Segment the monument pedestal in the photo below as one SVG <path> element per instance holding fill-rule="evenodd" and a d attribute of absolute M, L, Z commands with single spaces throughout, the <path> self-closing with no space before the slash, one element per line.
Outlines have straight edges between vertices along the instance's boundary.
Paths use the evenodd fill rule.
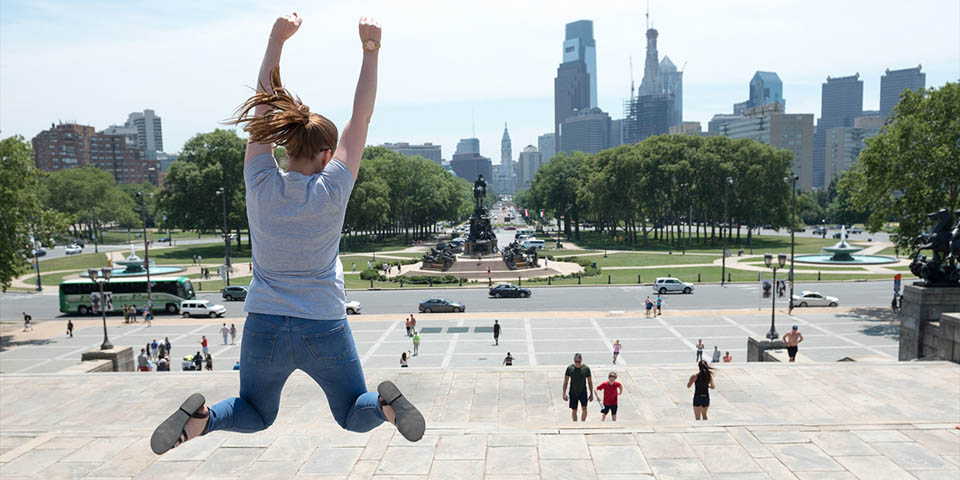
<path fill-rule="evenodd" d="M 758 362 L 767 361 L 765 353 L 768 350 L 779 350 L 786 349 L 786 344 L 782 339 L 772 340 L 764 338 L 759 338 L 750 336 L 752 337 L 748 337 L 747 352 L 747 362 Z"/>
<path fill-rule="evenodd" d="M 960 362 L 960 307 L 960 288 L 942 287 L 928 287 L 916 285 L 907 285 L 904 289 L 900 319 L 900 336 L 899 357 L 901 361 L 927 358 Z"/>
<path fill-rule="evenodd" d="M 132 347 L 128 346 L 124 347 L 116 347 L 106 350 L 93 350 L 82 353 L 81 361 L 98 360 L 110 360 L 112 364 L 112 370 L 107 371 L 122 372 L 131 372 L 135 370 L 134 356 Z"/>

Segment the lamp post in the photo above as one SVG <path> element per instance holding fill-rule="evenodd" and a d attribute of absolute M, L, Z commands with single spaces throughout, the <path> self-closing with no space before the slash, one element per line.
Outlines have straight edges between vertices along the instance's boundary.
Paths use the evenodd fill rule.
<path fill-rule="evenodd" d="M 791 240 L 790 267 L 788 278 L 790 286 L 790 292 L 789 292 L 791 301 L 789 302 L 788 311 L 792 315 L 793 304 L 792 300 L 794 292 L 794 263 L 795 241 L 796 200 L 796 187 L 799 176 L 794 174 L 789 177 L 784 177 L 784 181 L 787 182 L 792 183 L 792 211 L 790 224 Z"/>
<path fill-rule="evenodd" d="M 728 217 L 727 200 L 728 186 L 733 184 L 733 178 L 728 176 L 724 185 L 724 216 L 723 221 L 725 223 L 721 225 L 721 234 L 723 242 L 722 249 L 722 265 L 721 286 L 725 285 L 726 280 L 725 263 L 727 244 L 727 238 L 724 232 L 724 225 L 728 226 Z"/>
<path fill-rule="evenodd" d="M 692 212 L 692 203 L 690 203 L 690 214 L 687 218 L 688 230 L 688 235 L 687 241 L 688 243 L 691 235 L 691 230 L 692 218 L 691 220 Z M 680 242 L 682 250 L 682 254 L 685 255 L 685 251 L 686 243 L 684 239 L 680 238 Z M 679 185 L 680 188 L 685 190 L 689 187 L 689 183 L 683 183 Z M 682 231 L 682 227 L 678 224 L 678 235 Z M 688 199 L 689 201 L 689 194 Z"/>
<path fill-rule="evenodd" d="M 771 327 L 765 338 L 772 340 L 776 340 L 779 336 L 775 327 L 775 304 L 777 293 L 776 273 L 779 268 L 783 268 L 786 263 L 786 255 L 782 253 L 777 254 L 777 263 L 773 263 L 773 255 L 769 253 L 764 255 L 764 262 L 767 267 L 773 269 L 773 288 L 771 294 Z M 790 303 L 792 306 L 792 295 L 791 293 Z"/>
<path fill-rule="evenodd" d="M 153 307 L 152 302 L 152 289 L 149 266 L 149 245 L 147 237 L 146 218 L 146 212 L 143 192 L 137 192 L 136 195 L 140 203 L 141 209 L 143 235 L 145 251 L 144 268 L 146 272 L 147 284 L 147 308 L 152 311 Z"/>
<path fill-rule="evenodd" d="M 172 247 L 172 233 L 170 228 L 168 224 L 167 223 L 167 218 L 169 218 L 165 215 L 163 215 L 162 218 L 163 223 L 168 227 L 168 237 L 167 235 L 168 241 L 168 245 Z"/>
<path fill-rule="evenodd" d="M 101 345 L 101 350 L 108 350 L 114 348 L 108 337 L 105 315 L 106 313 L 106 305 L 104 293 L 104 284 L 110 281 L 112 272 L 110 268 L 105 267 L 98 270 L 94 268 L 88 269 L 88 277 L 98 285 L 100 294 L 100 307 L 102 315 L 102 321 L 104 337 L 103 341 Z"/>
<path fill-rule="evenodd" d="M 226 286 L 230 286 L 230 240 L 227 228 L 227 221 L 226 198 L 224 187 L 219 188 L 216 194 L 222 198 L 223 212 L 223 226 L 225 246 L 225 274 Z"/>

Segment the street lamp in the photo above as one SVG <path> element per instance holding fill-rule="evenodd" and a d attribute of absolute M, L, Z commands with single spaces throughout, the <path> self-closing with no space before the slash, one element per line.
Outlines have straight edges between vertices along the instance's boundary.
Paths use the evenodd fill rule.
<path fill-rule="evenodd" d="M 690 204 L 690 213 L 687 218 L 688 228 L 688 236 L 687 241 L 688 243 L 691 237 L 692 219 L 692 201 Z M 682 254 L 685 255 L 685 250 L 686 244 L 684 239 L 680 238 L 680 242 L 682 250 Z M 681 183 L 679 186 L 680 188 L 685 190 L 690 185 L 686 183 Z M 678 223 L 678 237 L 680 232 L 682 232 L 682 228 Z M 687 195 L 688 199 L 689 201 L 689 195 Z"/>
<path fill-rule="evenodd" d="M 104 284 L 110 281 L 112 272 L 110 268 L 105 267 L 98 270 L 99 269 L 92 268 L 88 269 L 88 277 L 98 285 L 100 293 L 100 308 L 102 316 L 104 339 L 101 345 L 101 350 L 108 350 L 113 348 L 113 344 L 109 341 L 107 331 L 105 313 L 106 315 L 106 305 L 104 293 Z"/>
<path fill-rule="evenodd" d="M 226 198 L 224 187 L 222 187 L 215 192 L 222 198 L 223 212 L 223 226 L 225 245 L 225 274 L 226 286 L 230 286 L 230 241 L 229 234 L 227 228 L 227 221 Z"/>
<path fill-rule="evenodd" d="M 777 293 L 776 273 L 778 269 L 783 267 L 786 263 L 786 255 L 782 253 L 777 254 L 777 263 L 773 263 L 773 255 L 767 252 L 764 256 L 764 262 L 767 267 L 773 269 L 773 287 L 771 293 L 771 328 L 766 337 L 771 340 L 776 340 L 779 336 L 775 327 L 775 304 Z M 790 304 L 792 305 L 792 294 L 791 292 Z"/>
<path fill-rule="evenodd" d="M 144 192 L 137 192 L 136 196 L 140 203 L 141 211 L 143 235 L 145 251 L 144 268 L 146 272 L 147 286 L 147 293 L 148 299 L 146 307 L 152 311 L 153 307 L 152 302 L 152 289 L 149 266 L 149 247 L 146 224 L 146 212 L 144 200 Z"/>
<path fill-rule="evenodd" d="M 167 223 L 167 218 L 169 218 L 165 215 L 163 215 L 162 218 L 163 223 L 168 227 L 168 245 L 172 247 L 172 235 L 171 230 L 168 224 Z"/>
<path fill-rule="evenodd" d="M 826 234 L 825 219 L 822 219 L 821 231 L 822 233 L 822 238 L 825 239 Z"/>
<path fill-rule="evenodd" d="M 725 285 L 726 280 L 725 263 L 727 248 L 727 238 L 724 232 L 724 226 L 721 224 L 721 234 L 723 242 L 722 251 L 722 265 L 721 286 Z M 728 224 L 727 196 L 728 186 L 733 184 L 733 178 L 728 176 L 724 185 L 724 219 L 723 217 L 724 224 Z"/>
<path fill-rule="evenodd" d="M 790 267 L 788 278 L 790 286 L 790 298 L 791 300 L 788 307 L 788 312 L 792 315 L 793 304 L 792 300 L 794 292 L 794 262 L 795 240 L 796 201 L 796 186 L 799 179 L 799 175 L 792 175 L 789 177 L 784 177 L 784 181 L 792 184 L 792 212 L 790 224 L 791 240 Z"/>

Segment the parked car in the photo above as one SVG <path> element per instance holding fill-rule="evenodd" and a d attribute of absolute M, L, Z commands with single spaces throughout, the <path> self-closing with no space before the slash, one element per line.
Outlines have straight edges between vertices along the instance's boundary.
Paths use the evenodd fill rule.
<path fill-rule="evenodd" d="M 226 312 L 224 305 L 214 304 L 209 300 L 188 300 L 181 302 L 180 309 L 181 315 L 185 317 L 202 316 L 207 316 L 211 318 L 218 317 L 222 317 Z"/>
<path fill-rule="evenodd" d="M 544 248 L 545 244 L 544 240 L 540 240 L 532 237 L 526 239 L 521 242 L 521 246 L 526 249 L 531 248 L 535 248 L 539 250 Z"/>
<path fill-rule="evenodd" d="M 685 294 L 689 294 L 693 292 L 694 288 L 694 284 L 687 282 L 681 282 L 679 279 L 670 277 L 665 277 L 663 278 L 657 278 L 653 285 L 653 289 L 659 293 L 662 294 L 669 292 L 681 292 Z"/>
<path fill-rule="evenodd" d="M 841 236 L 841 232 L 835 232 L 832 237 L 835 239 L 840 239 L 842 235 Z"/>
<path fill-rule="evenodd" d="M 518 287 L 509 283 L 501 283 L 489 289 L 489 296 L 497 298 L 509 297 L 510 298 L 527 298 L 531 296 L 531 290 L 526 288 Z"/>
<path fill-rule="evenodd" d="M 854 226 L 849 229 L 848 230 L 849 233 L 854 234 L 858 234 L 862 233 L 862 229 L 861 228 L 857 226 Z"/>
<path fill-rule="evenodd" d="M 31 252 L 37 257 L 40 257 L 45 256 L 48 252 L 46 248 L 41 247 L 39 248 L 38 248 Z"/>
<path fill-rule="evenodd" d="M 80 246 L 75 244 L 71 244 L 65 248 L 65 254 L 68 255 L 78 254 L 82 253 L 83 247 Z"/>
<path fill-rule="evenodd" d="M 351 315 L 356 314 L 360 314 L 361 308 L 361 304 L 357 301 L 354 300 L 346 302 L 345 308 L 346 306 L 346 313 Z"/>
<path fill-rule="evenodd" d="M 517 228 L 517 227 L 513 225 L 509 225 L 503 228 L 506 230 L 516 230 Z"/>
<path fill-rule="evenodd" d="M 166 237 L 162 237 L 157 240 L 159 242 L 170 242 L 171 240 L 172 239 L 168 236 L 164 236 Z"/>
<path fill-rule="evenodd" d="M 223 299 L 228 301 L 241 300 L 245 300 L 247 293 L 247 287 L 243 286 L 229 286 L 222 289 L 221 291 Z"/>
<path fill-rule="evenodd" d="M 432 298 L 419 303 L 419 312 L 423 313 L 442 312 L 460 312 L 465 311 L 465 305 L 461 303 L 451 301 L 447 299 L 439 298 Z"/>
<path fill-rule="evenodd" d="M 818 226 L 814 228 L 813 232 L 814 234 L 819 235 L 823 234 L 827 232 L 827 227 Z"/>
<path fill-rule="evenodd" d="M 822 295 L 820 292 L 804 291 L 799 295 L 793 295 L 793 306 L 797 307 L 820 306 L 825 306 L 834 307 L 838 306 L 839 300 L 835 297 Z"/>

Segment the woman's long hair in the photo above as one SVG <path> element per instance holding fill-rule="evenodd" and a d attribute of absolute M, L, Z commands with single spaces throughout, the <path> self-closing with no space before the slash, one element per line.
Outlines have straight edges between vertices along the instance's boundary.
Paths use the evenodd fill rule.
<path fill-rule="evenodd" d="M 698 363 L 699 371 L 698 376 L 698 380 L 702 378 L 704 382 L 709 382 L 712 377 L 712 370 L 709 364 L 706 360 L 702 360 Z"/>
<path fill-rule="evenodd" d="M 310 112 L 310 108 L 297 97 L 282 86 L 278 67 L 274 67 L 270 74 L 271 84 L 269 88 L 261 84 L 258 91 L 237 108 L 235 117 L 224 123 L 237 125 L 246 124 L 243 128 L 250 136 L 251 142 L 274 144 L 285 147 L 290 158 L 312 159 L 325 150 L 332 150 L 337 147 L 338 131 L 333 122 L 321 115 Z M 269 109 L 264 114 L 258 115 L 249 114 L 259 106 L 265 106 Z"/>

